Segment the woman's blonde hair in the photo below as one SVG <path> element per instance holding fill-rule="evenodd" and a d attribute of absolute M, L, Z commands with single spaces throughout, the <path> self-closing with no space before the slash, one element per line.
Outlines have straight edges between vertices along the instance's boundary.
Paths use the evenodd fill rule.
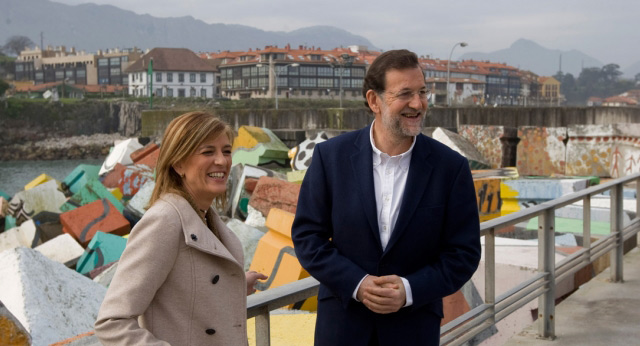
<path fill-rule="evenodd" d="M 161 196 L 167 193 L 174 193 L 180 195 L 191 202 L 193 198 L 184 187 L 180 175 L 174 170 L 173 166 L 190 156 L 209 137 L 224 134 L 228 137 L 230 142 L 233 143 L 234 135 L 233 131 L 227 123 L 212 114 L 200 111 L 196 111 L 183 114 L 172 120 L 166 129 L 163 136 L 156 168 L 155 186 L 149 202 L 149 206 L 153 205 Z M 226 201 L 226 192 L 214 199 L 215 207 L 224 208 Z"/>

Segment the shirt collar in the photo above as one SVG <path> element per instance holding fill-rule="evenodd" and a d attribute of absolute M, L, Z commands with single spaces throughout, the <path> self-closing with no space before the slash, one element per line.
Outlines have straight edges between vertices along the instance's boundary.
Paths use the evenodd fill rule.
<path fill-rule="evenodd" d="M 373 136 L 373 127 L 375 122 L 375 118 L 370 127 L 370 141 L 373 151 L 373 166 L 376 167 L 382 163 L 382 162 L 392 158 L 398 158 L 399 166 L 403 169 L 408 169 L 409 167 L 412 151 L 415 145 L 416 141 L 416 136 L 413 137 L 412 143 L 409 149 L 405 152 L 401 154 L 391 157 L 385 153 L 382 152 L 376 147 Z"/>

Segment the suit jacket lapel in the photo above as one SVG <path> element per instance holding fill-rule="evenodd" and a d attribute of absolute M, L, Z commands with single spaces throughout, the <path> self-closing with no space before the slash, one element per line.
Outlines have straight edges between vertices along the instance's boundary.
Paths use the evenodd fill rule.
<path fill-rule="evenodd" d="M 382 247 L 381 243 L 377 218 L 375 191 L 373 177 L 373 151 L 371 147 L 369 134 L 370 132 L 370 126 L 361 130 L 354 143 L 358 150 L 351 156 L 351 161 L 354 178 L 352 180 L 357 187 L 357 192 L 360 197 L 365 214 L 368 221 L 375 240 L 381 249 Z"/>
<path fill-rule="evenodd" d="M 408 224 L 414 214 L 419 202 L 427 192 L 426 187 L 433 168 L 427 160 L 430 150 L 427 138 L 423 135 L 418 135 L 412 154 L 410 165 L 403 197 L 395 227 L 392 233 L 384 253 L 388 252 L 406 230 Z"/>

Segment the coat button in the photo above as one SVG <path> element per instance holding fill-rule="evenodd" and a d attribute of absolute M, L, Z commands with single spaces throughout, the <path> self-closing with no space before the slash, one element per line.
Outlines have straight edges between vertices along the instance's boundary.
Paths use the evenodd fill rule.
<path fill-rule="evenodd" d="M 212 284 L 216 284 L 219 280 L 220 276 L 219 278 L 219 275 L 215 275 L 212 280 Z"/>
<path fill-rule="evenodd" d="M 206 330 L 206 332 L 208 335 L 212 335 L 216 333 L 216 331 L 214 329 L 210 328 Z"/>
<path fill-rule="evenodd" d="M 195 241 L 197 241 L 198 238 L 197 237 L 195 234 L 191 234 L 191 239 Z"/>

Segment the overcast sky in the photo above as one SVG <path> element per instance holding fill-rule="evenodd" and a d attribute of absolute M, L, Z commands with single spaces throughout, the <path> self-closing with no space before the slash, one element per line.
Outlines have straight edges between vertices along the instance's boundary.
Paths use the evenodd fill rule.
<path fill-rule="evenodd" d="M 408 48 L 418 54 L 447 59 L 454 44 L 463 41 L 468 42 L 469 46 L 465 48 L 457 47 L 452 55 L 454 59 L 466 52 L 490 52 L 508 47 L 516 40 L 522 38 L 530 39 L 549 49 L 579 50 L 605 63 L 617 63 L 623 68 L 640 60 L 640 0 L 536 0 L 532 1 L 516 0 L 495 0 L 477 1 L 467 0 L 447 1 L 415 0 L 393 1 L 326 0 L 309 2 L 298 0 L 233 0 L 229 1 L 191 0 L 53 0 L 57 2 L 73 5 L 90 2 L 98 4 L 108 4 L 140 14 L 149 14 L 156 17 L 171 17 L 190 16 L 208 23 L 240 24 L 270 31 L 289 31 L 313 25 L 331 25 L 365 37 L 380 49 Z"/>

